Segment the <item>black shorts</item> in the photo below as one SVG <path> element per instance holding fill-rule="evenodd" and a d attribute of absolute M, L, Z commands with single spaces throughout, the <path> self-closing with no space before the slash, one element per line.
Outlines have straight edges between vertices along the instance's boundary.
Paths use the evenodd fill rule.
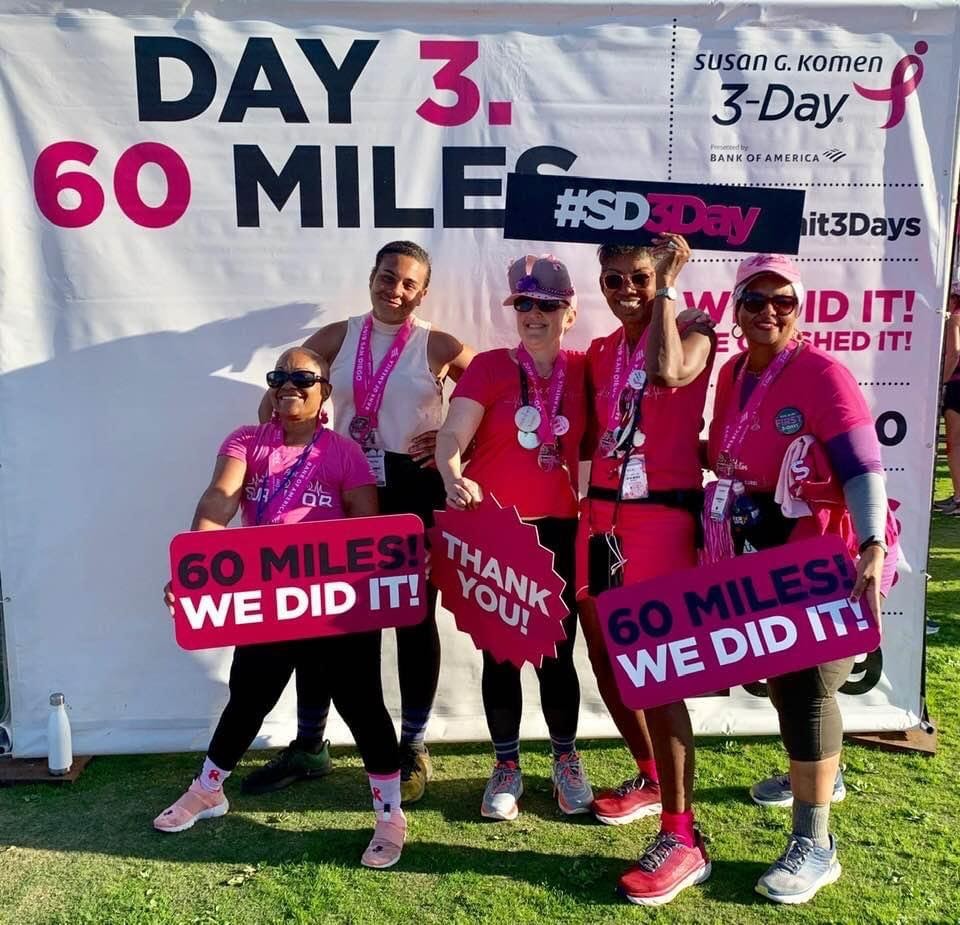
<path fill-rule="evenodd" d="M 960 414 L 960 380 L 949 380 L 944 387 L 943 395 L 942 412 L 950 410 Z"/>

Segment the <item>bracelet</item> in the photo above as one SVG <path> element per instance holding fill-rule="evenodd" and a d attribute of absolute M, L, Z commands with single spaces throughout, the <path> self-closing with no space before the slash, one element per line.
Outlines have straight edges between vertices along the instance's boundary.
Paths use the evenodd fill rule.
<path fill-rule="evenodd" d="M 886 542 L 882 539 L 878 537 L 870 537 L 859 545 L 858 552 L 861 556 L 867 548 L 871 546 L 878 546 L 886 556 L 888 549 Z"/>

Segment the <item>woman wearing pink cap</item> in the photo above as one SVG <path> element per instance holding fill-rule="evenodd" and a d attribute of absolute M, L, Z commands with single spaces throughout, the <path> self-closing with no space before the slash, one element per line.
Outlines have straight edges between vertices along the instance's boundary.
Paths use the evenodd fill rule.
<path fill-rule="evenodd" d="M 375 833 L 360 862 L 366 867 L 388 868 L 400 860 L 407 824 L 400 806 L 400 754 L 395 731 L 383 700 L 380 671 L 380 632 L 362 632 L 341 636 L 236 647 L 229 678 L 230 697 L 211 740 L 201 772 L 184 794 L 153 821 L 156 830 L 175 834 L 193 826 L 197 821 L 224 815 L 229 807 L 223 786 L 279 698 L 295 670 L 320 675 L 354 737 L 368 774 L 376 817 Z M 199 531 L 224 529 L 240 509 L 244 526 L 315 521 L 378 514 L 376 482 L 359 446 L 327 428 L 322 408 L 331 391 L 328 363 L 314 351 L 301 347 L 286 351 L 266 377 L 273 418 L 258 426 L 241 427 L 227 436 L 219 450 L 212 481 L 199 500 L 191 529 Z M 164 594 L 169 606 L 173 603 L 169 583 Z"/>
<path fill-rule="evenodd" d="M 451 399 L 449 413 L 437 437 L 436 462 L 445 484 L 447 505 L 462 510 L 475 508 L 491 495 L 504 507 L 515 506 L 521 518 L 536 525 L 541 544 L 554 552 L 556 572 L 567 582 L 564 599 L 569 611 L 564 623 L 567 638 L 557 646 L 557 657 L 545 659 L 537 672 L 542 707 L 553 747 L 553 783 L 560 808 L 565 814 L 588 813 L 592 796 L 575 744 L 579 706 L 579 682 L 572 658 L 577 626 L 573 597 L 574 540 L 577 526 L 579 448 L 585 425 L 584 356 L 561 350 L 561 339 L 576 317 L 576 295 L 565 266 L 552 256 L 526 256 L 516 260 L 508 270 L 510 294 L 503 304 L 513 306 L 520 342 L 516 348 L 490 350 L 476 356 L 459 381 Z M 515 820 L 523 788 L 519 755 L 519 735 L 522 707 L 520 672 L 511 662 L 499 663 L 483 652 L 482 697 L 497 760 L 482 799 L 481 814 L 489 819 Z M 472 442 L 473 449 L 464 475 L 461 457 Z"/>
<path fill-rule="evenodd" d="M 747 350 L 729 360 L 719 372 L 708 446 L 708 462 L 719 478 L 707 488 L 704 511 L 706 559 L 712 561 L 827 533 L 841 534 L 857 558 L 857 576 L 851 599 L 866 594 L 874 613 L 880 614 L 881 599 L 893 582 L 897 556 L 887 548 L 897 542 L 894 522 L 888 511 L 879 446 L 871 416 L 854 378 L 839 361 L 801 339 L 797 322 L 804 293 L 798 268 L 788 257 L 761 253 L 740 263 L 733 292 L 737 324 L 742 330 Z M 836 844 L 828 825 L 842 741 L 842 721 L 835 695 L 853 667 L 853 657 L 767 680 L 771 699 L 778 712 L 782 738 L 790 759 L 789 787 L 793 797 L 793 827 L 785 851 L 757 882 L 756 891 L 778 903 L 804 903 L 840 875 Z M 755 792 L 780 781 L 766 781 L 753 787 Z"/>

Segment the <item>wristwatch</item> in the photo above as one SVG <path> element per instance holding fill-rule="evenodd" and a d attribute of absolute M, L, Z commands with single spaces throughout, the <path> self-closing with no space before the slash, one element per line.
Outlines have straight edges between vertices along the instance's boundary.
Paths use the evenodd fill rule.
<path fill-rule="evenodd" d="M 678 294 L 676 289 L 671 286 L 656 289 L 655 297 L 662 297 L 672 301 L 678 301 Z"/>
<path fill-rule="evenodd" d="M 862 555 L 867 548 L 871 546 L 878 546 L 883 552 L 886 555 L 889 551 L 884 538 L 877 536 L 870 536 L 859 545 L 858 553 Z"/>

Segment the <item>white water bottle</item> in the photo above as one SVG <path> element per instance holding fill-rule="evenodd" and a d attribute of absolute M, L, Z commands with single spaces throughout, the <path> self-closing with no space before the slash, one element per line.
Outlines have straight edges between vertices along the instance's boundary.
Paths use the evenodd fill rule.
<path fill-rule="evenodd" d="M 50 775 L 59 776 L 67 774 L 71 770 L 73 759 L 71 730 L 65 707 L 64 694 L 59 692 L 50 694 L 50 711 L 47 730 L 48 744 L 48 767 Z"/>

